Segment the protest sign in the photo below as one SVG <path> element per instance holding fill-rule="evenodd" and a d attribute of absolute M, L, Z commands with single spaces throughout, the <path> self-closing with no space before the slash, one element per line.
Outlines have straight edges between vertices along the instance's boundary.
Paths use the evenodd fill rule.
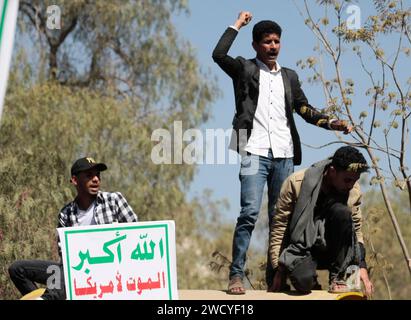
<path fill-rule="evenodd" d="M 19 4 L 19 0 L 0 0 L 0 120 L 2 112 L 4 97 L 6 92 L 9 70 L 13 48 L 14 37 Z"/>
<path fill-rule="evenodd" d="M 174 221 L 156 221 L 148 222 L 128 223 L 64 228 L 57 228 L 60 237 L 67 299 L 71 300 L 106 299 L 132 299 L 136 300 L 155 299 L 173 300 L 178 298 L 176 270 L 175 231 Z"/>

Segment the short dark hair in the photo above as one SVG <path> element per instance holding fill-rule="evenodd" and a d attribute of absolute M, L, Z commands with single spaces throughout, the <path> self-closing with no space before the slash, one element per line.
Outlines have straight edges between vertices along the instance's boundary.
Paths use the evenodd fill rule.
<path fill-rule="evenodd" d="M 369 167 L 364 157 L 359 150 L 353 147 L 349 146 L 345 146 L 338 149 L 333 156 L 331 164 L 337 171 L 350 171 L 354 172 L 361 173 L 368 171 Z"/>
<path fill-rule="evenodd" d="M 264 34 L 269 34 L 274 33 L 281 37 L 282 30 L 280 26 L 275 22 L 270 20 L 262 20 L 254 25 L 252 33 L 253 39 L 254 42 L 258 42 L 262 39 Z"/>

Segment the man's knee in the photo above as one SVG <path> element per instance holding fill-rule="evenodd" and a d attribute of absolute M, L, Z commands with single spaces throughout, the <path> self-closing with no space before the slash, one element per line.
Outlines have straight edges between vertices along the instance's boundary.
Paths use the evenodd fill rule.
<path fill-rule="evenodd" d="M 330 215 L 334 221 L 338 222 L 340 224 L 351 224 L 352 222 L 352 210 L 347 205 L 340 203 L 334 203 L 330 208 Z"/>
<path fill-rule="evenodd" d="M 8 267 L 8 271 L 11 278 L 14 278 L 18 276 L 18 275 L 22 275 L 25 273 L 24 262 L 25 261 L 15 261 Z"/>
<path fill-rule="evenodd" d="M 317 282 L 316 265 L 311 256 L 308 257 L 304 258 L 294 267 L 294 269 L 290 272 L 289 277 L 292 284 L 297 291 L 304 292 L 309 292 L 313 289 Z"/>
<path fill-rule="evenodd" d="M 313 289 L 317 282 L 316 279 L 317 277 L 315 273 L 304 273 L 300 274 L 294 274 L 292 277 L 290 274 L 290 279 L 292 284 L 297 291 L 301 292 L 308 293 Z"/>
<path fill-rule="evenodd" d="M 240 215 L 237 220 L 238 224 L 242 225 L 243 226 L 248 227 L 253 229 L 256 223 L 258 215 L 253 213 L 254 214 L 240 214 Z"/>

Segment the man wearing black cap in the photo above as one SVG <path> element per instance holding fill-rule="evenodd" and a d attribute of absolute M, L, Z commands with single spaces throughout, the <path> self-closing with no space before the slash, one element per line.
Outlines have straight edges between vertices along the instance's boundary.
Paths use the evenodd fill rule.
<path fill-rule="evenodd" d="M 59 227 L 63 227 L 83 225 L 103 224 L 107 224 L 115 222 L 133 222 L 137 221 L 137 217 L 121 193 L 112 193 L 99 191 L 101 179 L 100 178 L 100 172 L 106 170 L 107 166 L 103 163 L 97 163 L 91 158 L 81 158 L 74 163 L 71 169 L 71 183 L 76 187 L 77 193 L 76 199 L 65 206 L 61 211 L 59 217 Z M 113 203 L 116 205 L 114 208 Z"/>
<path fill-rule="evenodd" d="M 275 205 L 282 183 L 293 171 L 293 166 L 301 164 L 301 149 L 300 140 L 293 117 L 293 111 L 297 112 L 307 122 L 325 129 L 342 131 L 347 134 L 353 129 L 347 123 L 321 113 L 310 105 L 301 88 L 296 71 L 280 66 L 277 61 L 281 46 L 281 27 L 273 21 L 266 20 L 258 22 L 253 29 L 253 40 L 252 45 L 256 53 L 256 59 L 246 59 L 240 56 L 236 58 L 229 56 L 228 52 L 240 29 L 249 23 L 252 17 L 251 13 L 242 11 L 234 25 L 226 29 L 213 52 L 213 60 L 232 78 L 234 87 L 236 111 L 233 121 L 233 133 L 229 147 L 242 155 L 240 172 L 241 190 L 241 210 L 233 236 L 233 260 L 230 268 L 228 294 L 245 294 L 243 282 L 245 261 L 250 239 L 259 213 L 265 182 L 268 186 L 268 211 L 269 221 L 271 225 Z M 267 285 L 271 286 L 272 272 L 268 261 L 266 276 Z"/>
<path fill-rule="evenodd" d="M 113 193 L 100 191 L 100 182 L 101 184 L 100 172 L 106 170 L 107 166 L 103 163 L 96 163 L 93 158 L 85 157 L 75 161 L 71 168 L 71 182 L 75 187 L 77 191 L 77 197 L 61 209 L 58 219 L 58 227 L 85 226 L 99 224 L 109 224 L 115 222 L 137 222 L 137 216 L 120 192 Z M 24 260 L 13 263 L 9 268 L 9 273 L 12 280 L 19 291 L 24 295 L 38 288 L 35 283 L 46 284 L 51 274 L 46 271 L 52 266 L 57 266 L 60 270 L 60 289 L 56 288 L 47 288 L 42 298 L 46 300 L 61 300 L 65 299 L 64 279 L 62 264 L 50 261 L 32 260 Z M 59 253 L 61 256 L 60 247 L 60 239 L 58 239 Z"/>

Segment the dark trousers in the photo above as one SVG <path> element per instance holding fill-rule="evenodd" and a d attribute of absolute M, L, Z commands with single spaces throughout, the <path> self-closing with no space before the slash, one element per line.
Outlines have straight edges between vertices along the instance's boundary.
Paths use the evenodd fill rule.
<path fill-rule="evenodd" d="M 42 296 L 43 299 L 48 300 L 65 300 L 65 293 L 64 276 L 62 264 L 57 262 L 40 260 L 21 260 L 13 263 L 9 268 L 9 274 L 11 279 L 16 287 L 22 295 L 29 293 L 38 288 L 36 284 L 50 285 Z M 53 271 L 57 271 L 60 273 L 56 275 L 59 277 L 50 283 L 47 283 L 53 275 Z"/>
<path fill-rule="evenodd" d="M 295 289 L 302 292 L 308 292 L 318 285 L 316 269 L 328 269 L 330 274 L 330 281 L 346 270 L 342 270 L 346 261 L 347 255 L 351 251 L 353 244 L 353 226 L 351 209 L 347 206 L 341 203 L 333 203 L 327 210 L 324 215 L 325 221 L 325 234 L 326 248 L 313 247 L 307 256 L 299 261 L 293 270 L 289 273 L 289 277 Z"/>

